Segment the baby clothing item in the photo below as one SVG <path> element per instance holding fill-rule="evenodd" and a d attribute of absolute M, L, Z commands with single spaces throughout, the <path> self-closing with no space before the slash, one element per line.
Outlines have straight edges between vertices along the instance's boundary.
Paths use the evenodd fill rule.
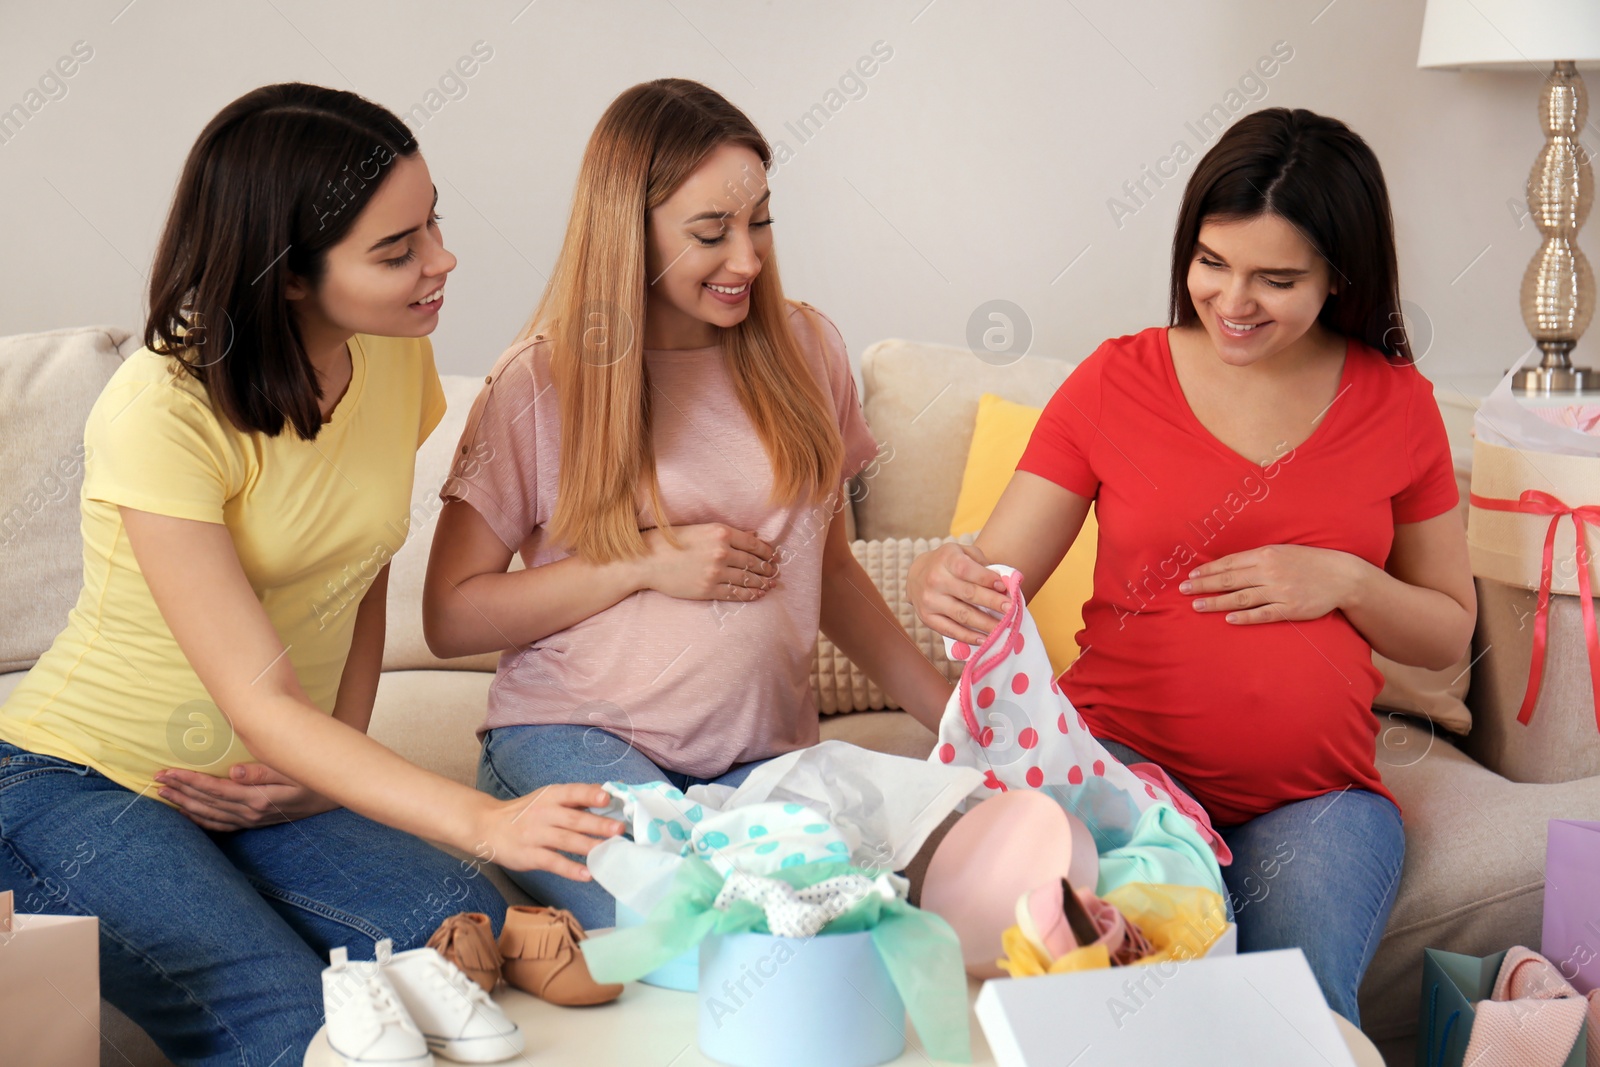
<path fill-rule="evenodd" d="M 701 858 L 719 880 L 733 870 L 766 876 L 814 865 L 829 869 L 847 864 L 871 872 L 904 870 L 940 822 L 983 780 L 979 771 L 867 750 L 841 741 L 827 741 L 777 757 L 754 768 L 739 786 L 696 784 L 681 792 L 666 782 L 604 784 L 608 801 L 596 812 L 625 821 L 628 833 L 597 843 L 586 859 L 595 881 L 623 907 L 647 917 L 670 891 L 681 866 Z"/>
<path fill-rule="evenodd" d="M 482 913 L 464 912 L 448 917 L 429 938 L 427 945 L 472 978 L 487 993 L 492 993 L 500 980 L 503 961 L 488 916 Z"/>
<path fill-rule="evenodd" d="M 590 1006 L 614 1001 L 623 991 L 622 984 L 595 982 L 579 946 L 588 936 L 571 912 L 550 907 L 510 906 L 497 949 L 503 959 L 502 973 L 508 984 L 558 1006 Z"/>
<path fill-rule="evenodd" d="M 1506 952 L 1489 999 L 1477 1003 L 1464 1061 L 1474 1067 L 1558 1067 L 1565 1063 L 1587 1018 L 1588 1025 L 1586 1054 L 1588 1063 L 1600 1063 L 1600 990 L 1591 991 L 1585 1000 L 1544 956 L 1519 945 Z"/>
<path fill-rule="evenodd" d="M 519 1027 L 510 1021 L 477 983 L 430 946 L 395 954 L 390 938 L 376 942 L 376 960 L 368 962 L 349 961 L 346 947 L 334 948 L 322 976 L 329 1045 L 344 1064 L 431 1067 L 434 1053 L 456 1062 L 491 1063 L 507 1060 L 523 1052 L 525 1043 Z"/>
<path fill-rule="evenodd" d="M 1217 857 L 1219 864 L 1228 865 L 1232 860 L 1231 850 L 1222 836 L 1215 830 L 1205 809 L 1186 792 L 1177 786 L 1163 768 L 1154 763 L 1142 762 L 1128 765 L 1129 771 L 1145 782 L 1148 789 L 1153 787 L 1156 796 L 1168 801 L 1193 824 L 1195 829 Z"/>
<path fill-rule="evenodd" d="M 718 874 L 726 877 L 737 870 L 754 875 L 813 862 L 849 862 L 850 850 L 839 830 L 813 809 L 796 802 L 762 802 L 718 812 L 688 799 L 682 791 L 663 781 L 640 784 L 609 782 L 601 786 L 613 798 L 606 807 L 590 810 L 626 823 L 634 841 L 680 855 L 695 855 L 705 860 Z"/>
<path fill-rule="evenodd" d="M 1128 883 L 1099 896 L 1098 902 L 1089 902 L 1081 891 L 1078 899 L 1086 905 L 1087 914 L 1080 917 L 1080 925 L 1095 927 L 1092 941 L 1086 928 L 1080 936 L 1053 923 L 1052 911 L 1064 911 L 1064 889 L 1047 885 L 1025 895 L 1016 907 L 1017 922 L 1005 929 L 999 940 L 1004 956 L 996 965 L 1015 978 L 1107 968 L 1114 965 L 1139 966 L 1191 960 L 1211 954 L 1230 929 L 1221 894 L 1201 887 Z M 1231 954 L 1232 946 L 1220 950 Z"/>
<path fill-rule="evenodd" d="M 377 965 L 392 985 L 432 1051 L 446 1059 L 467 1063 L 493 1063 L 511 1059 L 524 1051 L 525 1043 L 519 1027 L 505 1016 L 503 1012 L 476 983 L 433 949 L 425 947 L 395 954 L 388 938 L 376 944 Z"/>
<path fill-rule="evenodd" d="M 910 885 L 903 877 L 886 873 L 870 878 L 860 874 L 847 874 L 798 888 L 779 880 L 735 871 L 728 876 L 712 904 L 718 911 L 727 911 L 736 901 L 748 902 L 764 910 L 770 934 L 790 938 L 809 938 L 869 896 L 876 894 L 887 900 L 905 900 Z"/>
<path fill-rule="evenodd" d="M 1185 875 L 1172 881 L 1192 882 L 1194 845 L 1212 858 L 1199 861 L 1206 885 L 1220 890 L 1221 880 L 1216 864 L 1231 862 L 1231 854 L 1201 807 L 1182 795 L 1157 768 L 1141 777 L 1122 764 L 1090 733 L 1083 718 L 1057 684 L 1040 635 L 1022 600 L 1020 571 L 998 563 L 988 568 L 1003 577 L 1011 606 L 978 649 L 945 637 L 946 653 L 965 667 L 941 721 L 938 743 L 929 759 L 943 764 L 974 767 L 984 773 L 984 780 L 968 799 L 968 805 L 1008 789 L 1037 789 L 1049 793 L 1089 826 L 1102 853 L 1127 846 L 1138 830 L 1158 839 L 1146 842 L 1185 858 Z M 1169 810 L 1180 818 L 1144 820 L 1157 806 Z M 1108 889 L 1103 869 L 1100 891 Z M 1180 840 L 1162 840 L 1175 833 Z"/>
<path fill-rule="evenodd" d="M 1147 937 L 1115 907 L 1086 890 L 1071 891 L 1065 879 L 1057 879 L 1020 897 L 1016 906 L 1017 925 L 1024 938 L 1052 963 L 1074 951 L 1091 947 L 1103 948 L 1110 966 L 1123 966 L 1136 962 L 1151 953 L 1152 945 Z"/>
<path fill-rule="evenodd" d="M 337 1060 L 346 1067 L 379 1064 L 407 1067 L 432 1067 L 434 1060 L 415 1021 L 402 1005 L 398 994 L 376 962 L 349 961 L 346 947 L 337 947 L 330 952 L 330 965 L 322 971 L 326 1039 Z"/>
<path fill-rule="evenodd" d="M 799 803 L 818 813 L 839 830 L 851 852 L 850 861 L 857 867 L 903 871 L 913 860 L 929 836 L 982 780 L 980 771 L 875 751 L 840 740 L 825 740 L 809 748 L 777 757 L 754 768 L 738 787 L 715 784 L 691 786 L 687 796 L 717 810 L 726 811 L 766 801 Z"/>
<path fill-rule="evenodd" d="M 474 981 L 486 993 L 493 991 L 502 977 L 521 990 L 560 1006 L 584 1006 L 609 1002 L 621 994 L 622 985 L 594 983 L 578 946 L 587 935 L 571 912 L 547 907 L 510 906 L 499 943 L 494 938 L 489 918 L 481 913 L 460 913 L 445 920 L 428 941 L 428 946 Z"/>

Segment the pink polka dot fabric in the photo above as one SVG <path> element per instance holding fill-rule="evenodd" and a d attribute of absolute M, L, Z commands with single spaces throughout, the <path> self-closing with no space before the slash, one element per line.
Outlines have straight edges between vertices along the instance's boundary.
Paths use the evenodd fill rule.
<path fill-rule="evenodd" d="M 1084 791 L 1081 796 L 1104 796 L 1104 785 L 1112 785 L 1140 812 L 1157 803 L 1171 804 L 1188 819 L 1223 863 L 1231 858 L 1203 810 L 1151 765 L 1141 765 L 1142 775 L 1122 764 L 1090 733 L 1084 719 L 1057 684 L 1041 637 L 1022 600 L 1020 571 L 998 564 L 989 567 L 1004 579 L 1012 609 L 977 649 L 946 637 L 946 654 L 963 664 L 963 673 L 941 721 L 939 739 L 929 761 L 979 769 L 986 777 L 967 803 L 1013 789 L 1060 787 L 1052 791 L 1066 798 L 1069 812 L 1090 821 L 1093 813 L 1072 808 L 1070 791 L 1096 778 L 1098 788 Z"/>

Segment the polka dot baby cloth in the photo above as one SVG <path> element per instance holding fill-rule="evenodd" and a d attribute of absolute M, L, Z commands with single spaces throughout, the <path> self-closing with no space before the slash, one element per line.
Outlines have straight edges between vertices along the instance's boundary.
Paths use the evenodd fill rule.
<path fill-rule="evenodd" d="M 850 850 L 839 830 L 811 808 L 795 802 L 756 803 L 720 812 L 688 799 L 683 792 L 663 781 L 640 784 L 609 782 L 601 786 L 612 798 L 610 805 L 595 812 L 625 822 L 634 842 L 678 855 L 694 855 L 706 861 L 716 873 L 725 878 L 735 871 L 758 875 L 811 862 L 849 862 Z"/>
<path fill-rule="evenodd" d="M 909 883 L 900 876 L 885 873 L 872 878 L 859 874 L 846 874 L 799 888 L 775 879 L 736 872 L 728 876 L 713 905 L 718 911 L 726 911 L 737 901 L 748 901 L 763 910 L 770 933 L 777 937 L 806 938 L 819 934 L 828 924 L 867 897 L 875 894 L 889 900 L 905 900 Z"/>
<path fill-rule="evenodd" d="M 1165 803 L 1178 809 L 1222 862 L 1227 862 L 1227 847 L 1213 830 L 1204 811 L 1185 796 L 1179 800 L 1165 775 L 1148 763 L 1145 777 L 1121 763 L 1091 734 L 1084 719 L 1056 683 L 1043 641 L 1023 601 L 1020 571 L 998 564 L 989 567 L 1005 581 L 1010 609 L 977 649 L 945 637 L 946 654 L 965 666 L 941 721 L 938 742 L 929 761 L 975 768 L 985 777 L 967 801 L 968 807 L 990 795 L 1012 789 L 1032 789 L 1048 791 L 1073 815 L 1084 821 L 1102 844 L 1110 826 L 1130 830 L 1147 808 Z"/>

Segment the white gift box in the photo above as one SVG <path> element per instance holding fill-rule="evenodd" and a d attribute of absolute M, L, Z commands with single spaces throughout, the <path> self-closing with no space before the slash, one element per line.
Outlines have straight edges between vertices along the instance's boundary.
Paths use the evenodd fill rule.
<path fill-rule="evenodd" d="M 985 982 L 974 1008 L 998 1067 L 1039 1067 L 1075 1063 L 1107 1067 L 1145 1067 L 1157 1063 L 1182 1063 L 1191 1067 L 1302 1067 L 1310 1063 L 1356 1067 L 1302 952 L 1298 949 L 1230 955 L 1233 939 L 1224 937 L 1205 958 Z"/>
<path fill-rule="evenodd" d="M 51 1065 L 55 1067 L 94 1067 L 99 1061 L 100 993 L 98 967 L 98 919 L 82 916 L 13 914 L 12 892 L 0 892 L 0 1057 L 5 1063 Z"/>

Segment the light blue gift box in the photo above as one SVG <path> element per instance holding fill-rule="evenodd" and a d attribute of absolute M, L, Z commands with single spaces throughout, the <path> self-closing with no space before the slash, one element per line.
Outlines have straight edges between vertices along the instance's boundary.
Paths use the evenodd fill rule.
<path fill-rule="evenodd" d="M 898 1058 L 905 1049 L 906 1009 L 868 931 L 795 939 L 751 932 L 709 936 L 699 945 L 699 1046 L 705 1055 L 731 1067 L 872 1067 Z"/>
<path fill-rule="evenodd" d="M 696 992 L 699 978 L 699 951 L 696 947 L 639 978 L 640 982 L 658 987 L 687 992 Z M 642 926 L 646 921 L 644 917 L 619 901 L 616 905 L 615 924 L 617 929 Z"/>

